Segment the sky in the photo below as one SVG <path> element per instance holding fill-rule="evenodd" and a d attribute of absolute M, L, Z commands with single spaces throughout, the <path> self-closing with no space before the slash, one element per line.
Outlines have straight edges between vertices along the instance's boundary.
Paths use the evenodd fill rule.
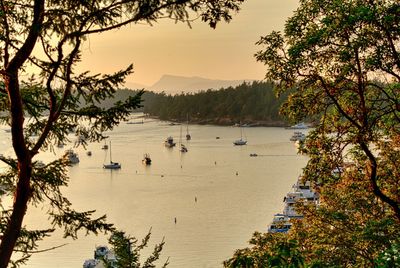
<path fill-rule="evenodd" d="M 291 16 L 298 5 L 298 0 L 247 0 L 242 6 L 240 12 L 234 16 L 230 23 L 221 22 L 216 29 L 211 29 L 207 24 L 197 21 L 192 24 L 192 29 L 183 23 L 179 23 L 166 19 L 160 20 L 152 26 L 144 25 L 131 25 L 118 30 L 91 37 L 84 45 L 82 62 L 78 64 L 77 69 L 81 71 L 89 70 L 93 73 L 112 73 L 124 68 L 133 63 L 135 72 L 127 78 L 127 82 L 150 86 L 159 80 L 163 74 L 191 77 L 196 76 L 212 79 L 233 80 L 255 79 L 260 80 L 264 78 L 265 66 L 255 60 L 254 55 L 261 47 L 255 45 L 259 38 L 275 30 L 282 31 L 287 18 Z"/>

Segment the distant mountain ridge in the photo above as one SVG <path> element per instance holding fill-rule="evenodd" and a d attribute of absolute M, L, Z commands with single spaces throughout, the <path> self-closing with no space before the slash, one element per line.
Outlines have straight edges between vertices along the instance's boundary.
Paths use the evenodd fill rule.
<path fill-rule="evenodd" d="M 164 91 L 168 94 L 175 94 L 184 92 L 187 93 L 192 92 L 197 92 L 203 90 L 214 89 L 218 89 L 230 87 L 235 87 L 245 82 L 250 82 L 255 81 L 250 79 L 236 80 L 227 80 L 209 79 L 195 76 L 191 77 L 178 76 L 174 75 L 163 75 L 156 83 L 151 86 L 144 88 L 149 91 L 159 92 Z M 126 84 L 129 86 L 129 83 Z M 129 87 L 135 89 L 135 88 Z"/>

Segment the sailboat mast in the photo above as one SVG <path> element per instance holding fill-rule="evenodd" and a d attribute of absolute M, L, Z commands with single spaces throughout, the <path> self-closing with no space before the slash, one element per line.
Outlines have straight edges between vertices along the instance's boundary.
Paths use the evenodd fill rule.
<path fill-rule="evenodd" d="M 110 151 L 110 163 L 112 163 L 112 159 L 111 148 L 111 140 L 110 143 L 110 149 L 109 147 Z"/>
<path fill-rule="evenodd" d="M 188 113 L 187 115 L 187 120 L 186 124 L 187 128 L 187 136 L 189 134 L 188 127 L 189 118 L 188 120 Z"/>
<path fill-rule="evenodd" d="M 181 146 L 182 140 L 182 123 L 180 126 L 180 135 L 179 142 L 179 146 Z"/>

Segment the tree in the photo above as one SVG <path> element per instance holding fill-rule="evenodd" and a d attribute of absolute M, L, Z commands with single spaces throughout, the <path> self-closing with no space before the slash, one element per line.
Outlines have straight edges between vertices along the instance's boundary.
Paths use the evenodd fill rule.
<path fill-rule="evenodd" d="M 68 163 L 65 158 L 58 160 L 43 167 L 35 166 L 35 158 L 41 150 L 51 150 L 55 142 L 62 142 L 67 139 L 66 135 L 72 128 L 84 146 L 86 142 L 100 141 L 103 137 L 102 132 L 111 129 L 128 116 L 130 110 L 139 107 L 142 92 L 122 102 L 116 102 L 112 108 L 100 108 L 99 102 L 111 97 L 127 75 L 133 72 L 132 64 L 123 70 L 110 75 L 91 74 L 87 72 L 76 74 L 73 67 L 80 61 L 80 51 L 83 43 L 91 35 L 113 30 L 129 24 L 144 23 L 151 24 L 161 18 L 166 18 L 189 23 L 190 15 L 196 15 L 213 28 L 220 20 L 231 21 L 231 13 L 239 10 L 239 5 L 245 0 L 225 0 L 221 1 L 201 0 L 153 0 L 149 1 L 133 0 L 34 0 L 28 1 L 0 0 L 1 75 L 0 96 L 2 123 L 10 124 L 15 159 L 2 156 L 0 159 L 9 166 L 9 170 L 1 175 L 1 183 L 14 198 L 12 209 L 2 208 L 0 226 L 0 268 L 8 267 L 13 250 L 22 252 L 22 258 L 12 264 L 17 265 L 24 262 L 29 257 L 31 250 L 37 247 L 36 242 L 49 234 L 52 230 L 30 231 L 22 227 L 22 222 L 29 204 L 48 202 L 50 206 L 49 213 L 54 227 L 64 227 L 64 235 L 76 238 L 78 231 L 82 229 L 93 232 L 112 230 L 113 226 L 107 223 L 104 216 L 92 220 L 93 211 L 79 212 L 72 209 L 71 204 L 60 192 L 60 187 L 69 184 L 65 167 Z M 35 67 L 40 75 L 34 76 L 29 74 L 28 67 Z M 32 133 L 38 133 L 37 141 L 30 138 Z M 21 80 L 22 76 L 30 79 Z M 33 53 L 34 49 L 41 53 Z"/>
<path fill-rule="evenodd" d="M 264 48 L 255 56 L 267 66 L 266 78 L 276 82 L 278 95 L 289 91 L 288 99 L 281 109 L 282 113 L 295 122 L 312 117 L 320 121 L 307 137 L 303 151 L 308 154 L 309 160 L 303 171 L 303 179 L 312 181 L 321 198 L 319 206 L 309 206 L 301 203 L 297 204 L 297 211 L 304 215 L 303 219 L 295 222 L 286 237 L 268 236 L 268 241 L 252 238 L 252 248 L 242 250 L 249 252 L 252 259 L 264 255 L 282 254 L 274 245 L 296 240 L 296 247 L 290 249 L 291 254 L 299 253 L 308 267 L 398 267 L 400 227 L 400 138 L 400 5 L 398 1 L 385 0 L 379 1 L 345 0 L 341 1 L 319 0 L 301 0 L 299 7 L 286 23 L 284 33 L 272 32 L 257 43 Z M 234 256 L 230 263 L 238 257 Z"/>
<path fill-rule="evenodd" d="M 140 252 L 143 248 L 147 247 L 150 237 L 151 231 L 142 240 L 140 244 L 137 244 L 138 240 L 136 238 L 128 236 L 122 231 L 114 231 L 110 237 L 109 242 L 116 257 L 116 261 L 111 263 L 108 259 L 103 259 L 103 261 L 107 267 L 114 268 L 140 268 L 138 267 L 148 268 L 155 267 L 154 262 L 158 260 L 161 252 L 165 243 L 164 241 L 154 247 L 152 254 L 148 257 L 142 265 L 140 263 Z M 168 260 L 167 260 L 162 267 L 166 267 L 168 264 Z"/>
<path fill-rule="evenodd" d="M 291 94 L 283 108 L 284 113 L 297 122 L 309 116 L 321 115 L 321 122 L 314 132 L 312 149 L 318 150 L 319 154 L 312 154 L 305 173 L 322 183 L 330 177 L 332 170 L 343 165 L 343 160 L 353 161 L 356 155 L 364 156 L 365 167 L 363 171 L 371 186 L 375 195 L 385 204 L 390 206 L 396 216 L 400 221 L 400 193 L 397 186 L 399 182 L 399 165 L 390 164 L 387 155 L 397 162 L 399 158 L 400 88 L 400 58 L 399 53 L 400 41 L 400 4 L 396 1 L 325 1 L 303 0 L 294 15 L 287 21 L 284 35 L 274 32 L 262 38 L 257 44 L 267 47 L 256 55 L 257 59 L 267 65 L 266 77 L 279 82 L 279 91 L 294 87 L 295 92 Z"/>

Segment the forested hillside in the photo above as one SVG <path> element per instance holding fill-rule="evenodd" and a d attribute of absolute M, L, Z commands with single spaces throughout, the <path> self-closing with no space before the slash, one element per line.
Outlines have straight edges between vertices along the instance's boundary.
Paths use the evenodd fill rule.
<path fill-rule="evenodd" d="M 144 107 L 143 111 L 151 116 L 156 116 L 161 119 L 168 120 L 185 121 L 188 114 L 190 122 L 203 123 L 222 124 L 227 125 L 241 122 L 247 124 L 276 126 L 285 124 L 284 120 L 279 114 L 279 109 L 286 96 L 281 96 L 278 100 L 275 96 L 272 83 L 268 82 L 253 82 L 251 83 L 244 83 L 234 88 L 233 87 L 217 90 L 208 90 L 193 94 L 167 95 L 163 93 L 146 92 L 143 97 L 144 101 L 142 103 Z"/>

